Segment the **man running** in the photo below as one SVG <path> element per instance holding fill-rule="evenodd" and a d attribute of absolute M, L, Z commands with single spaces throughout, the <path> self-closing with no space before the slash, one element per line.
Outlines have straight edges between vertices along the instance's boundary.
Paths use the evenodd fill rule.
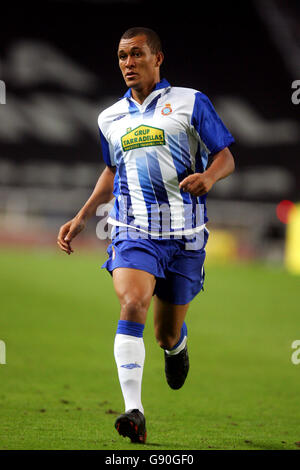
<path fill-rule="evenodd" d="M 166 380 L 172 389 L 179 389 L 184 384 L 189 368 L 187 345 L 187 329 L 185 318 L 190 302 L 203 289 L 205 246 L 208 239 L 206 205 L 206 196 L 214 183 L 234 172 L 234 159 L 228 147 L 235 141 L 205 95 L 195 89 L 174 87 L 165 79 L 160 79 L 160 67 L 164 58 L 159 36 L 151 29 L 138 27 L 127 30 L 120 39 L 118 50 L 119 65 L 128 90 L 120 100 L 102 112 L 98 117 L 103 158 L 106 164 L 91 196 L 75 217 L 60 228 L 57 242 L 61 249 L 70 255 L 73 251 L 71 241 L 85 226 L 88 219 L 95 214 L 98 206 L 108 202 L 115 196 L 114 207 L 108 220 L 112 227 L 112 242 L 107 250 L 109 257 L 103 266 L 111 273 L 115 291 L 120 302 L 121 310 L 114 343 L 114 354 L 126 410 L 114 423 L 119 434 L 130 437 L 131 441 L 144 443 L 146 439 L 146 426 L 141 396 L 141 388 L 145 355 L 143 332 L 150 303 L 154 295 L 154 325 L 156 340 L 164 352 Z M 212 163 L 207 168 L 208 156 L 212 157 Z"/>

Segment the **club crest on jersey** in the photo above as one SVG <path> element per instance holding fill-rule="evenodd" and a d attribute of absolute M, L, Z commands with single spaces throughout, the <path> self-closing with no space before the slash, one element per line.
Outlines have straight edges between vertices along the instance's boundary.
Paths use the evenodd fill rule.
<path fill-rule="evenodd" d="M 161 114 L 165 116 L 171 114 L 169 113 L 173 113 L 172 112 L 171 104 L 167 103 L 161 111 Z"/>
<path fill-rule="evenodd" d="M 133 129 L 129 128 L 126 130 L 126 134 L 121 137 L 122 148 L 124 152 L 138 148 L 161 145 L 165 145 L 165 139 L 164 130 L 162 129 L 146 125 L 141 125 Z"/>

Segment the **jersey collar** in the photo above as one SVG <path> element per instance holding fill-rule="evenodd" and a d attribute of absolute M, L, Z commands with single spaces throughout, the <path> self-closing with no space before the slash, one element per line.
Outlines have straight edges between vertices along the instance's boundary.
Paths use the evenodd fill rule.
<path fill-rule="evenodd" d="M 153 89 L 151 93 L 155 92 L 154 91 L 169 87 L 170 87 L 170 83 L 164 78 L 159 82 L 157 83 L 154 89 Z M 130 87 L 124 95 L 123 98 L 132 98 L 131 88 Z"/>

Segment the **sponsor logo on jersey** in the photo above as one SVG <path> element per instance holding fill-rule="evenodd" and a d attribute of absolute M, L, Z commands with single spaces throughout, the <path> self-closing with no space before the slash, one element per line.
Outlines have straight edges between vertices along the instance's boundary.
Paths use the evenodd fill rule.
<path fill-rule="evenodd" d="M 139 148 L 151 146 L 164 145 L 165 143 L 165 139 L 164 130 L 146 125 L 141 125 L 133 129 L 127 127 L 126 134 L 121 137 L 121 140 L 123 151 L 127 151 Z"/>
<path fill-rule="evenodd" d="M 173 113 L 172 112 L 171 104 L 167 103 L 161 111 L 161 114 L 165 116 L 171 114 L 169 113 Z"/>

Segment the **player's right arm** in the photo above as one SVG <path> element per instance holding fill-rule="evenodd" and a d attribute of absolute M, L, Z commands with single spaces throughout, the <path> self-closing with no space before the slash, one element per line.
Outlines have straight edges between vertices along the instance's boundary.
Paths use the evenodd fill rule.
<path fill-rule="evenodd" d="M 60 248 L 68 254 L 70 254 L 74 251 L 71 246 L 71 241 L 85 228 L 87 221 L 91 216 L 95 215 L 97 207 L 101 204 L 108 203 L 113 197 L 113 192 L 114 180 L 116 169 L 115 167 L 107 166 L 106 167 L 99 178 L 91 195 L 84 205 L 73 219 L 61 226 L 58 234 L 57 243 Z"/>

